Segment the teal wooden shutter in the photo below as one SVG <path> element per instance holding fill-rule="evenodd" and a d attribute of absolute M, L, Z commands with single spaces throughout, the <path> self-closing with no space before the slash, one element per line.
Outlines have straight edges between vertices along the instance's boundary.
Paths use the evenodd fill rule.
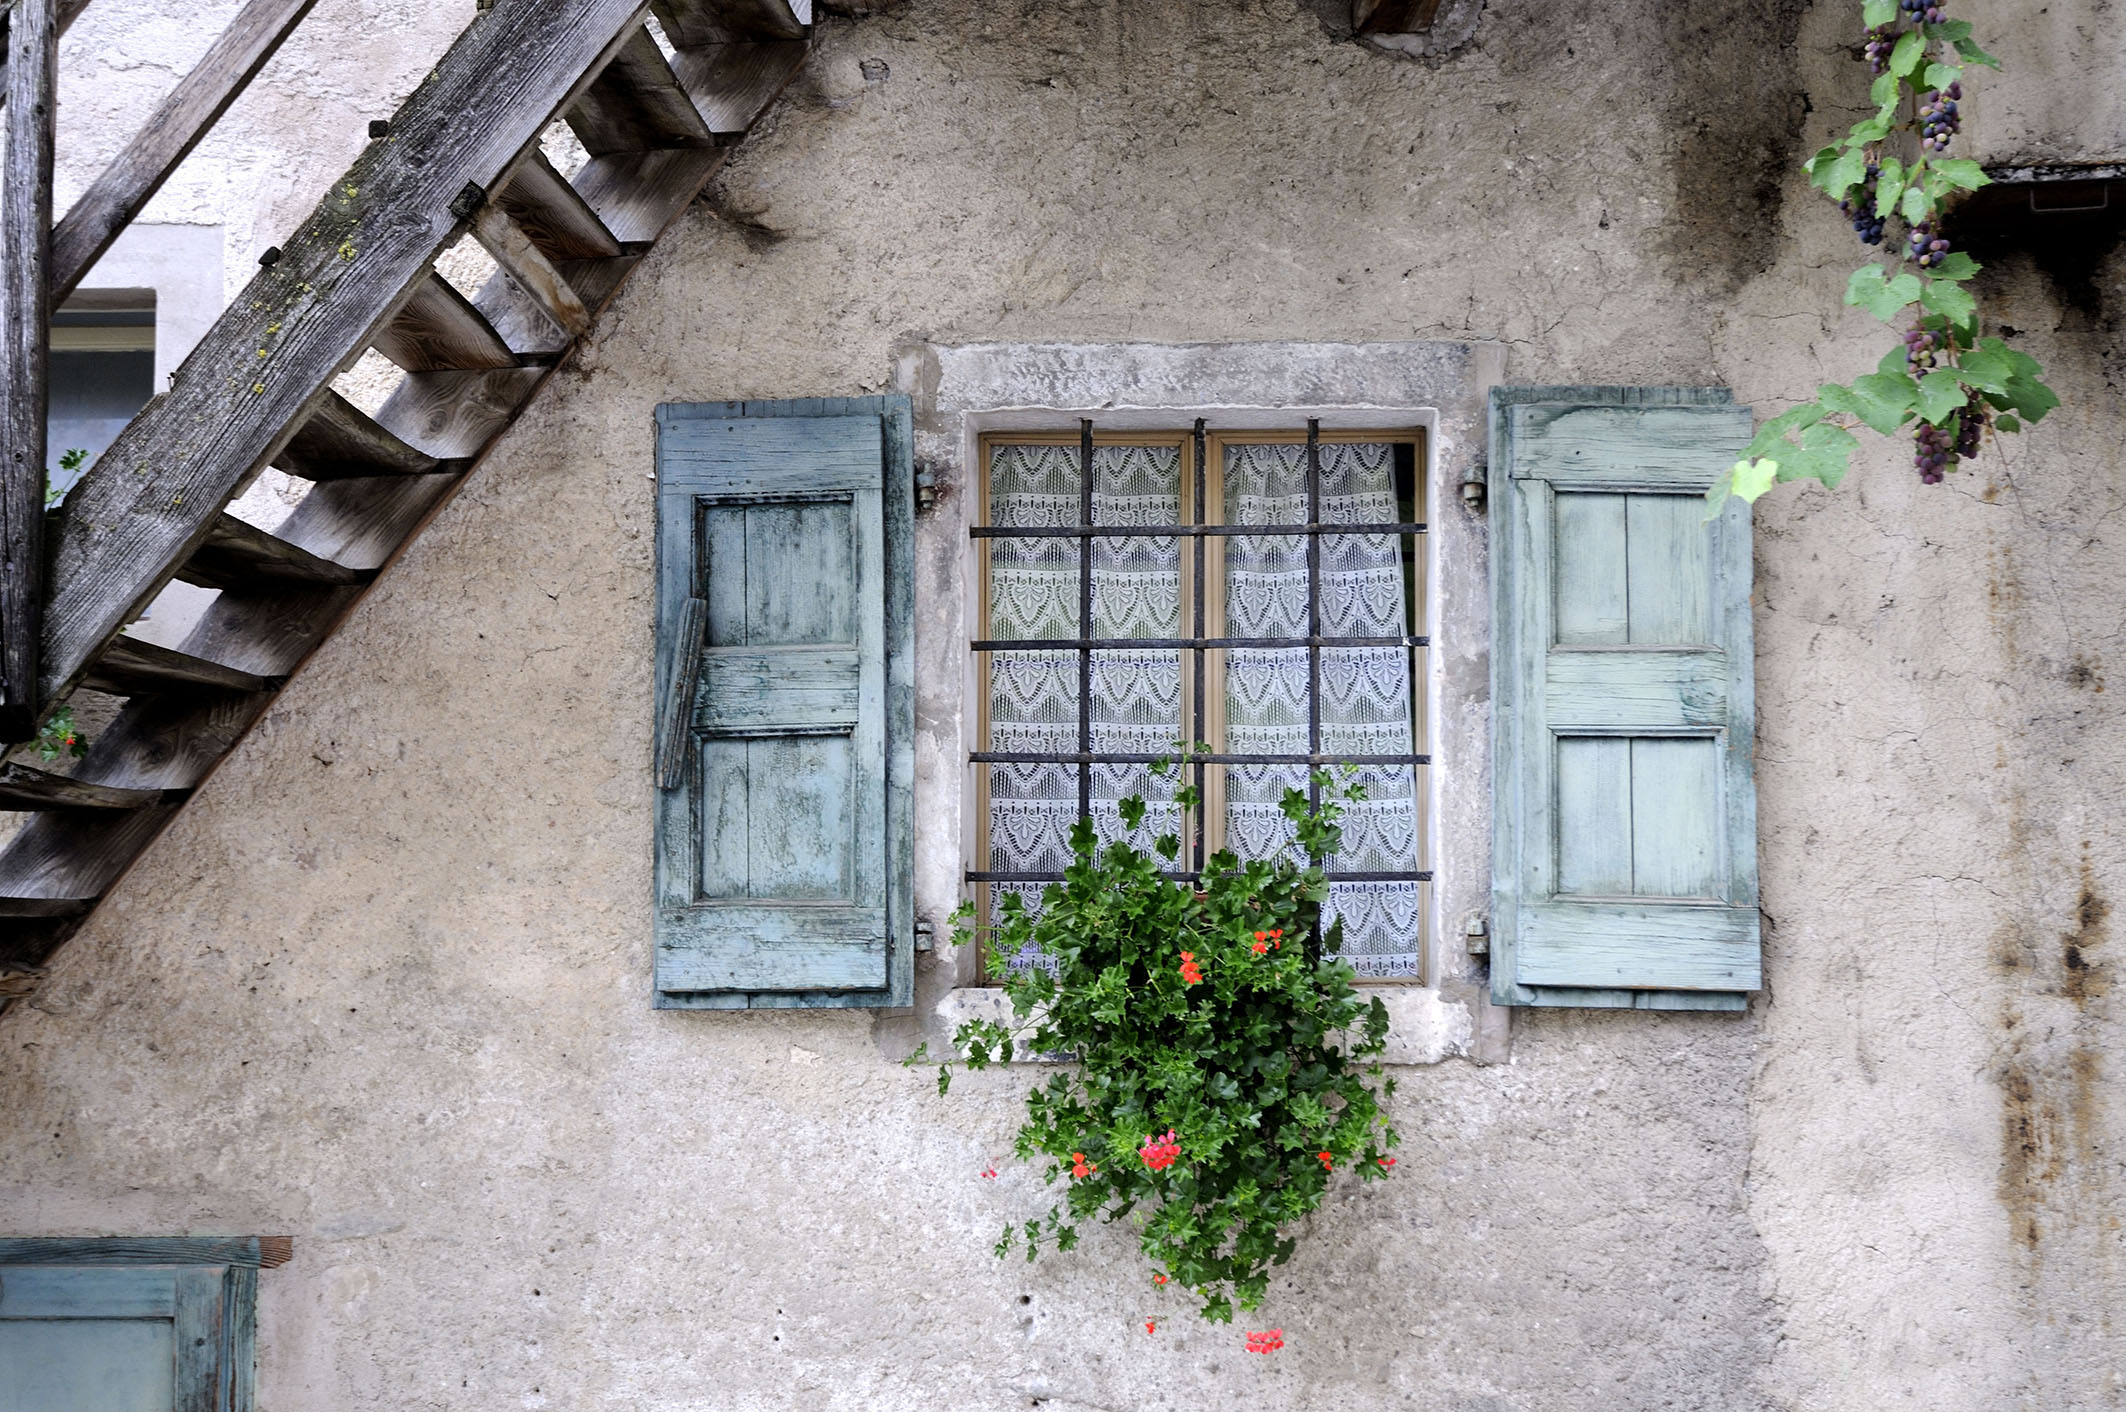
<path fill-rule="evenodd" d="M 0 1408 L 30 1412 L 247 1412 L 251 1406 L 252 1324 L 256 1271 L 222 1266 L 113 1267 L 0 1263 Z"/>
<path fill-rule="evenodd" d="M 1761 981 L 1756 881 L 1750 530 L 1747 506 L 1738 501 L 1707 523 L 1704 490 L 1751 438 L 1751 415 L 1722 388 L 1573 388 L 1496 389 L 1492 395 L 1493 740 L 1495 777 L 1493 998 L 1504 1004 L 1740 1010 Z"/>
<path fill-rule="evenodd" d="M 655 984 L 658 1007 L 906 1006 L 912 1002 L 912 469 L 908 399 L 887 398 L 667 405 L 658 408 L 657 670 Z"/>

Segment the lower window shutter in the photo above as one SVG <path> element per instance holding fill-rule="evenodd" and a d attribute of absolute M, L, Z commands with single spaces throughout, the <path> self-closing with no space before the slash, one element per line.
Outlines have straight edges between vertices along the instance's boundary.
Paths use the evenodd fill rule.
<path fill-rule="evenodd" d="M 1734 499 L 1710 522 L 1703 493 L 1752 437 L 1751 416 L 1724 388 L 1499 388 L 1492 393 L 1491 530 L 1493 588 L 1494 908 L 1492 995 L 1501 1004 L 1739 1010 L 1761 980 L 1756 881 L 1751 556 L 1748 505 Z"/>
<path fill-rule="evenodd" d="M 908 399 L 883 398 L 666 405 L 658 408 L 657 657 L 655 988 L 659 1008 L 906 1006 L 912 1002 L 912 469 Z"/>

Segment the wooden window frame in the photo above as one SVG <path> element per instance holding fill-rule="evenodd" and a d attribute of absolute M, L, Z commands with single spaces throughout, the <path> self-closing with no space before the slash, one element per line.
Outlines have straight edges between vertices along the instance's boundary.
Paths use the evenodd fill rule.
<path fill-rule="evenodd" d="M 990 771 L 983 757 L 990 749 L 991 651 L 984 649 L 991 605 L 992 561 L 988 540 L 1010 536 L 991 524 L 991 467 L 996 449 L 1008 446 L 1173 446 L 1178 458 L 1180 525 L 1224 525 L 1223 467 L 1228 446 L 1398 443 L 1412 447 L 1412 474 L 1403 523 L 1416 527 L 1400 533 L 1405 587 L 1405 645 L 1410 657 L 1412 696 L 1412 800 L 1417 816 L 1416 856 L 1421 865 L 1431 857 L 1430 758 L 1426 751 L 1431 703 L 1428 636 L 1427 429 L 1421 425 L 1325 428 L 1310 420 L 1304 427 L 1212 429 L 1200 418 L 1193 428 L 1105 430 L 1088 420 L 1077 430 L 991 430 L 977 437 L 976 572 L 974 687 L 976 693 L 973 868 L 967 873 L 979 917 L 987 918 L 996 882 L 990 854 Z M 1214 639 L 1227 636 L 1224 596 L 1225 535 L 1189 536 L 1195 552 L 1183 553 L 1180 579 L 1185 638 Z M 1225 738 L 1224 694 L 1205 687 L 1223 673 L 1225 648 L 1185 646 L 1180 708 L 1183 722 L 1201 721 L 1199 738 L 1219 754 Z M 1193 837 L 1183 856 L 1192 877 L 1225 843 L 1225 763 L 1197 764 L 1200 804 L 1185 826 Z M 1427 893 L 1413 947 L 1421 959 L 1417 974 L 1361 978 L 1362 985 L 1429 985 L 1432 870 L 1421 866 L 1411 876 Z M 1316 538 L 1341 531 L 1317 521 L 1310 532 Z M 1309 687 L 1319 687 L 1318 647 Z M 982 983 L 996 983 L 981 960 Z M 1338 757 L 1322 753 L 1322 763 L 1333 764 Z"/>

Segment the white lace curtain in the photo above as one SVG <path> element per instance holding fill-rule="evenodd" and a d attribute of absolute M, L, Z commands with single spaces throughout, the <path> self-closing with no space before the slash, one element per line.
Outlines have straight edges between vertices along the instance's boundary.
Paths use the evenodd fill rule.
<path fill-rule="evenodd" d="M 1183 652 L 1113 648 L 1093 654 L 1091 718 L 1094 751 L 1162 754 L 1192 733 L 1182 713 Z M 1412 751 L 1412 688 L 1408 652 L 1397 647 L 1322 651 L 1323 748 L 1333 753 L 1384 754 Z M 1069 863 L 1068 832 L 1077 815 L 1077 776 L 1073 765 L 1000 763 L 989 766 L 989 870 L 1058 872 Z M 990 539 L 989 638 L 1060 639 L 1078 636 L 1080 546 L 1071 538 Z M 1074 752 L 1078 747 L 1078 654 L 1066 650 L 991 653 L 988 748 L 998 751 Z M 1093 634 L 1103 638 L 1175 637 L 1185 633 L 1180 543 L 1171 537 L 1094 540 Z M 1230 650 L 1224 675 L 1227 750 L 1239 753 L 1304 753 L 1308 750 L 1307 653 L 1303 648 Z M 1306 540 L 1295 536 L 1237 536 L 1226 541 L 1226 636 L 1304 637 L 1307 629 Z M 1324 536 L 1321 612 L 1325 636 L 1382 636 L 1408 631 L 1402 562 L 1395 536 Z M 989 522 L 1000 527 L 1074 526 L 1080 512 L 1080 452 L 1074 445 L 996 447 L 990 465 Z M 1410 975 L 1417 971 L 1418 883 L 1335 884 L 1329 908 L 1345 922 L 1344 953 L 1365 976 Z M 1418 867 L 1413 770 L 1407 766 L 1362 768 L 1371 797 L 1347 811 L 1344 850 L 1327 864 L 1333 871 L 1395 871 Z M 1094 523 L 1153 525 L 1181 521 L 1178 447 L 1104 446 L 1095 449 Z M 1225 518 L 1232 523 L 1302 523 L 1306 513 L 1304 446 L 1228 446 L 1224 462 Z M 1321 445 L 1323 522 L 1397 521 L 1392 444 Z M 1245 859 L 1292 848 L 1292 828 L 1277 807 L 1286 786 L 1306 787 L 1304 767 L 1242 766 L 1228 772 L 1225 843 Z M 1137 842 L 1182 827 L 1169 782 L 1155 779 L 1143 765 L 1095 766 L 1090 789 L 1093 820 L 1103 842 L 1122 834 L 1115 800 L 1139 793 L 1151 806 Z M 1017 890 L 1034 904 L 1041 885 L 1000 884 L 996 891 Z"/>

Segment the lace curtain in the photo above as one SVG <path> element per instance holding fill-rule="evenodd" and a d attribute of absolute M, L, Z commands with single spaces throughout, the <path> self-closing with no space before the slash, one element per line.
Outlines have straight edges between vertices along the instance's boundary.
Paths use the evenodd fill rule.
<path fill-rule="evenodd" d="M 1182 712 L 1182 652 L 1112 648 L 1093 655 L 1091 715 L 1094 751 L 1164 754 L 1191 734 Z M 1398 648 L 1323 650 L 1323 750 L 1379 755 L 1413 750 L 1410 653 Z M 1074 539 L 990 539 L 988 636 L 999 640 L 1077 637 L 1081 553 Z M 1058 872 L 1069 863 L 1068 834 L 1077 814 L 1077 770 L 1068 764 L 989 765 L 989 870 Z M 1072 650 L 990 653 L 988 749 L 1065 752 L 1077 750 L 1078 662 Z M 1172 538 L 1113 538 L 1093 541 L 1094 636 L 1171 637 L 1185 633 L 1180 543 Z M 1227 750 L 1243 753 L 1304 753 L 1307 749 L 1307 652 L 1302 648 L 1228 651 L 1224 676 Z M 1322 623 L 1325 636 L 1396 636 L 1409 630 L 1400 547 L 1393 535 L 1323 537 Z M 1303 637 L 1307 628 L 1306 540 L 1301 537 L 1233 537 L 1226 541 L 1226 636 Z M 1013 445 L 995 448 L 990 464 L 989 523 L 1002 527 L 1074 526 L 1080 511 L 1080 452 L 1076 446 Z M 1345 923 L 1344 953 L 1364 976 L 1417 973 L 1418 883 L 1337 883 L 1328 905 Z M 1415 781 L 1411 767 L 1365 767 L 1358 773 L 1373 797 L 1346 812 L 1343 849 L 1331 869 L 1384 872 L 1417 868 Z M 1146 525 L 1180 523 L 1179 450 L 1171 445 L 1095 448 L 1094 523 Z M 1224 463 L 1225 517 L 1231 523 L 1302 523 L 1306 513 L 1304 446 L 1228 446 Z M 1392 444 L 1322 444 L 1324 522 L 1397 521 Z M 1294 767 L 1232 767 L 1227 776 L 1226 844 L 1244 858 L 1266 857 L 1292 846 L 1293 832 L 1277 807 L 1286 786 L 1305 787 L 1305 769 Z M 1123 833 L 1114 802 L 1134 792 L 1151 805 L 1135 843 L 1182 828 L 1170 781 L 1155 779 L 1143 765 L 1094 766 L 1090 790 L 1094 823 L 1103 843 Z M 991 898 L 1015 890 L 1036 903 L 1039 884 L 998 884 Z"/>
<path fill-rule="evenodd" d="M 1401 647 L 1322 649 L 1322 746 L 1324 753 L 1357 755 L 1413 752 L 1411 654 Z M 1234 753 L 1306 753 L 1308 746 L 1308 652 L 1301 649 L 1230 649 L 1225 674 L 1227 749 Z M 1393 535 L 1323 535 L 1321 542 L 1321 624 L 1324 637 L 1401 636 L 1410 630 L 1400 546 Z M 1234 536 L 1226 547 L 1226 634 L 1233 637 L 1305 638 L 1308 628 L 1307 540 L 1299 536 Z M 1343 882 L 1333 885 L 1327 911 L 1344 922 L 1343 952 L 1362 976 L 1404 976 L 1419 971 L 1420 884 L 1413 882 Z M 1355 774 L 1370 796 L 1345 808 L 1342 851 L 1325 863 L 1331 871 L 1374 872 L 1415 870 L 1419 866 L 1414 766 L 1363 766 Z M 1230 524 L 1293 524 L 1307 521 L 1306 448 L 1301 444 L 1227 446 L 1224 461 L 1224 512 Z M 1392 443 L 1319 445 L 1322 523 L 1398 522 Z M 1230 766 L 1227 777 L 1226 845 L 1245 860 L 1295 848 L 1293 827 L 1279 807 L 1285 788 L 1306 788 L 1306 768 L 1295 766 Z"/>

